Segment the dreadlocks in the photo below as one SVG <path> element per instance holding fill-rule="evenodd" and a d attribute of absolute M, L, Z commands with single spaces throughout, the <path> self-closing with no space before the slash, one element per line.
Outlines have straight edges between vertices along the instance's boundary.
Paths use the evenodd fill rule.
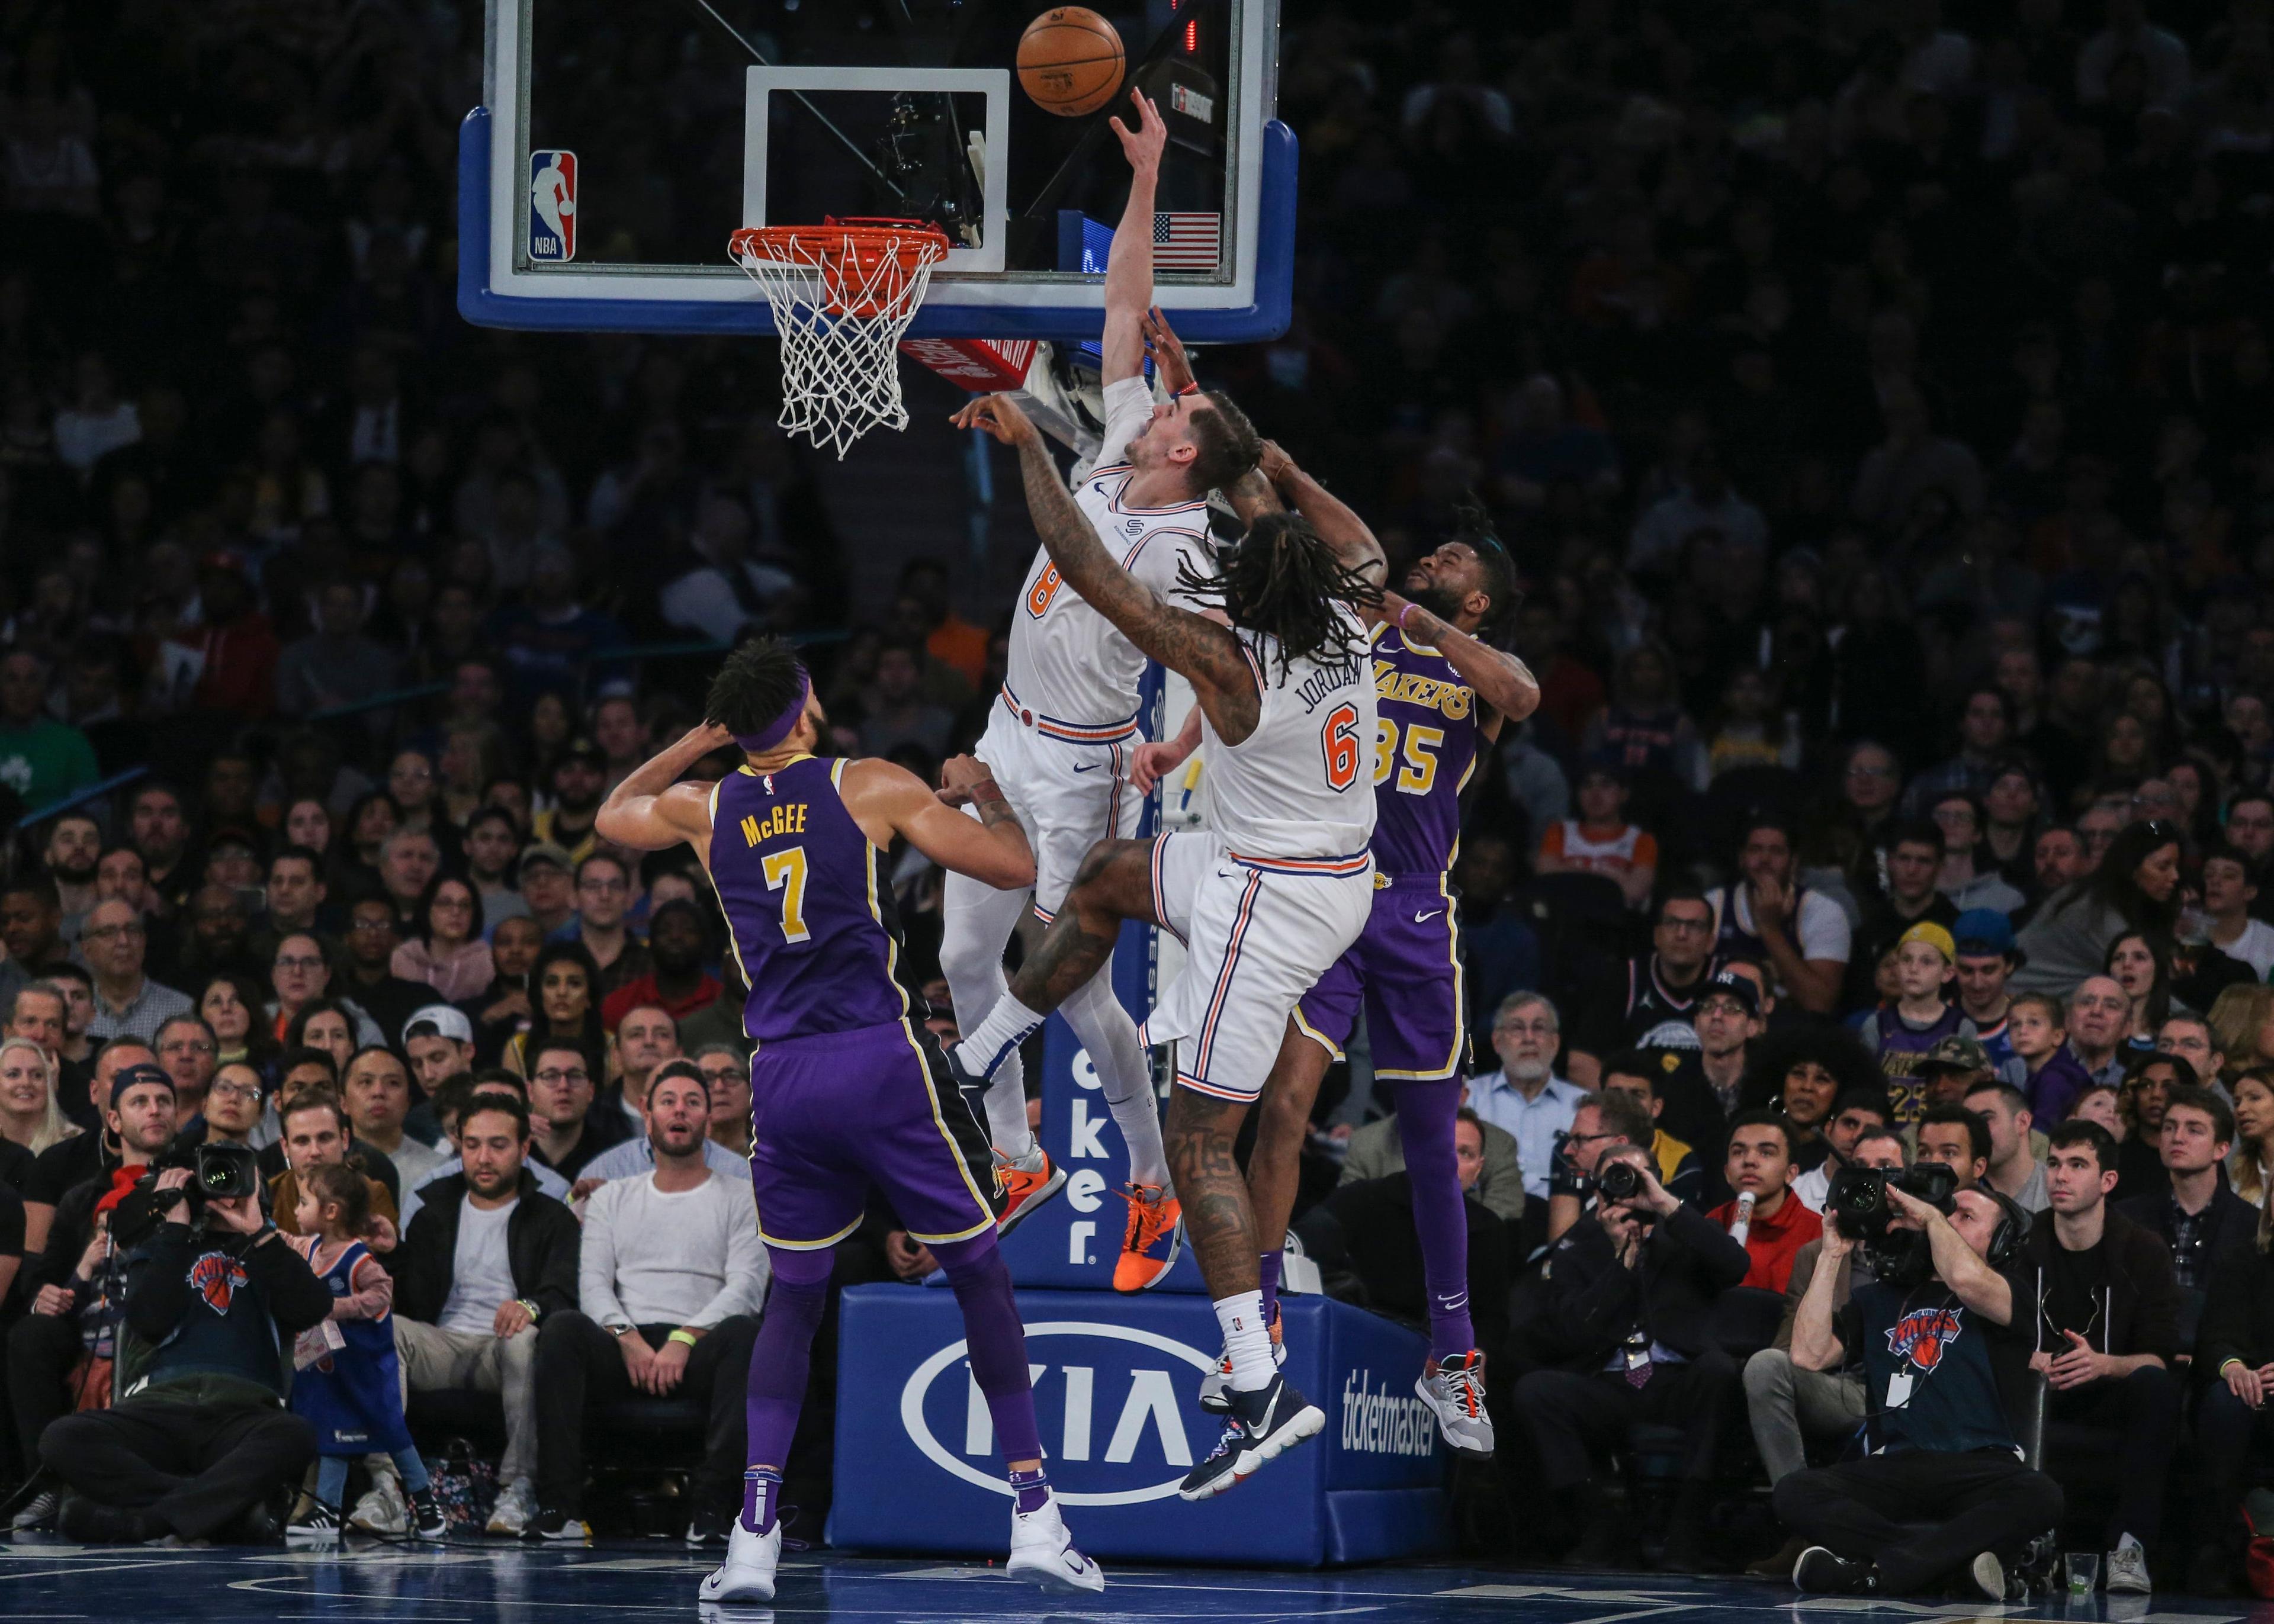
<path fill-rule="evenodd" d="M 1523 598 L 1511 556 L 1495 532 L 1489 513 L 1472 497 L 1456 508 L 1456 527 L 1450 540 L 1469 547 L 1479 561 L 1491 604 L 1478 629 L 1483 641 L 1497 645 L 1511 625 Z"/>
<path fill-rule="evenodd" d="M 1296 514 L 1275 512 L 1259 516 L 1240 542 L 1223 554 L 1220 570 L 1213 575 L 1198 575 L 1187 562 L 1179 564 L 1179 583 L 1195 594 L 1218 600 L 1235 629 L 1275 637 L 1283 682 L 1295 659 L 1310 657 L 1329 663 L 1355 658 L 1368 649 L 1367 635 L 1335 610 L 1337 603 L 1367 607 L 1380 602 L 1380 587 L 1365 575 L 1348 569 L 1304 519 Z M 1250 645 L 1260 659 L 1264 653 L 1259 635 Z"/>

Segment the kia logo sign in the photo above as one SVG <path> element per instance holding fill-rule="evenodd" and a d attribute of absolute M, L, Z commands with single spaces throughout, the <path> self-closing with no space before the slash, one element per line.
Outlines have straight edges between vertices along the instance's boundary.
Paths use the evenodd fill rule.
<path fill-rule="evenodd" d="M 1058 1500 L 1074 1506 L 1128 1506 L 1174 1496 L 1195 1457 L 1184 1427 L 1179 1387 L 1216 1367 L 1216 1357 L 1153 1332 L 1121 1326 L 1081 1321 L 1049 1321 L 1026 1327 L 1040 1428 Z M 967 1342 L 959 1340 L 926 1358 L 910 1375 L 900 1395 L 900 1418 L 907 1435 L 932 1463 L 967 1483 L 1007 1496 L 1012 1491 L 998 1469 L 990 1412 L 968 1371 Z M 960 1426 L 959 1449 L 943 1444 L 927 1414 L 928 1408 L 947 1430 Z M 1084 1480 L 1131 1485 L 1085 1490 L 1068 1486 Z M 951 1372 L 957 1380 L 945 1384 L 960 1403 L 933 1391 Z"/>

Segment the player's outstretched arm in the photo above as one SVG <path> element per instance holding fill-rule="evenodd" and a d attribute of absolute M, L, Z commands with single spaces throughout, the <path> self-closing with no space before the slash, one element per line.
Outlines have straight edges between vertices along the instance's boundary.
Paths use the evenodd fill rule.
<path fill-rule="evenodd" d="M 1170 604 L 1112 559 L 1063 484 L 1037 430 L 1013 401 L 998 394 L 974 401 L 955 415 L 957 426 L 978 426 L 1018 450 L 1031 516 L 1064 582 L 1148 656 L 1186 676 L 1220 736 L 1234 744 L 1246 741 L 1259 719 L 1261 698 L 1248 659 L 1229 626 Z"/>
<path fill-rule="evenodd" d="M 1108 384 L 1141 375 L 1146 346 L 1144 325 L 1153 301 L 1153 237 L 1159 167 L 1167 139 L 1166 126 L 1153 102 L 1133 87 L 1130 97 L 1136 111 L 1133 130 L 1116 117 L 1108 121 L 1132 167 L 1132 178 L 1126 203 L 1111 247 L 1103 288 L 1104 317 L 1102 338 L 1102 382 Z"/>
<path fill-rule="evenodd" d="M 1302 469 L 1276 442 L 1266 440 L 1257 470 L 1280 497 L 1305 519 L 1346 568 L 1382 584 L 1387 578 L 1387 560 L 1377 538 L 1361 517 Z M 1364 605 L 1355 605 L 1369 620 L 1379 613 Z"/>
<path fill-rule="evenodd" d="M 1488 732 L 1495 737 L 1500 718 L 1521 721 L 1537 709 L 1540 698 L 1537 680 L 1523 661 L 1467 634 L 1419 605 L 1385 590 L 1380 609 L 1382 618 L 1395 622 L 1411 640 L 1435 647 L 1495 712 Z"/>
<path fill-rule="evenodd" d="M 596 816 L 595 828 L 602 838 L 636 850 L 660 850 L 685 842 L 702 842 L 710 836 L 709 784 L 679 783 L 681 776 L 704 756 L 734 741 L 725 726 L 707 721 L 697 726 L 629 774 L 607 797 Z"/>
<path fill-rule="evenodd" d="M 894 835 L 905 837 L 916 849 L 944 868 L 1001 889 L 1017 889 L 1032 884 L 1035 869 L 1026 832 L 983 763 L 968 756 L 957 756 L 943 765 L 944 784 L 979 812 L 976 820 L 949 806 L 915 775 L 892 763 L 872 758 L 848 763 L 840 778 L 840 793 L 847 808 L 875 845 L 888 847 Z"/>

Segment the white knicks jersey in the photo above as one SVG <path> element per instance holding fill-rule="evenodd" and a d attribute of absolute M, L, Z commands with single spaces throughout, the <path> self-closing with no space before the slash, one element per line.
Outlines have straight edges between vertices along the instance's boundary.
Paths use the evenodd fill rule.
<path fill-rule="evenodd" d="M 1038 547 L 1013 615 L 1004 699 L 1012 710 L 1041 733 L 1081 742 L 1112 742 L 1134 736 L 1139 684 L 1147 658 L 1126 637 L 1064 583 L 1046 548 Z M 1128 506 L 1121 496 L 1134 470 L 1123 459 L 1129 440 L 1144 426 L 1152 405 L 1148 387 L 1141 377 L 1107 386 L 1106 464 L 1091 470 L 1074 492 L 1076 503 L 1109 553 L 1141 583 L 1183 608 L 1209 607 L 1178 584 L 1185 568 L 1203 577 L 1214 572 L 1206 502 L 1198 499 L 1162 508 Z"/>
<path fill-rule="evenodd" d="M 1356 872 L 1366 868 L 1377 814 L 1371 772 L 1376 721 L 1376 690 L 1364 623 L 1344 605 L 1336 611 L 1346 621 L 1353 651 L 1323 660 L 1308 656 L 1295 658 L 1282 676 L 1277 641 L 1265 635 L 1235 631 L 1257 679 L 1261 710 L 1255 730 L 1239 745 L 1226 744 L 1202 713 L 1202 748 L 1207 764 L 1202 781 L 1208 801 L 1207 826 L 1222 837 L 1231 854 L 1247 860 L 1306 860 L 1323 872 Z"/>

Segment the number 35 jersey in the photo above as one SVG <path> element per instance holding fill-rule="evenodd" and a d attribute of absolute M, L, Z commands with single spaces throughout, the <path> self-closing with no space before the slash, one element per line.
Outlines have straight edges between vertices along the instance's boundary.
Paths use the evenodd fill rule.
<path fill-rule="evenodd" d="M 1361 622 L 1352 610 L 1336 605 L 1356 651 L 1299 656 L 1281 670 L 1279 644 L 1268 635 L 1237 631 L 1261 695 L 1258 724 L 1239 745 L 1225 744 L 1203 713 L 1202 741 L 1208 767 L 1202 779 L 1209 800 L 1207 824 L 1237 857 L 1264 859 L 1362 859 L 1376 825 L 1376 801 L 1369 778 L 1377 722 L 1375 687 Z"/>
<path fill-rule="evenodd" d="M 1372 680 L 1378 710 L 1371 767 L 1377 817 L 1371 842 L 1379 872 L 1390 876 L 1437 876 L 1451 868 L 1457 852 L 1461 818 L 1460 797 L 1476 767 L 1480 743 L 1477 695 L 1438 650 L 1409 641 L 1395 625 L 1383 623 L 1374 632 Z"/>
<path fill-rule="evenodd" d="M 891 891 L 879 875 L 877 851 L 841 801 L 838 785 L 847 762 L 803 756 L 764 775 L 743 766 L 719 781 L 713 793 L 710 869 L 749 988 L 743 1022 L 748 1036 L 761 1043 L 865 1028 L 905 1020 L 912 1004 L 896 979 L 902 937 Z"/>

